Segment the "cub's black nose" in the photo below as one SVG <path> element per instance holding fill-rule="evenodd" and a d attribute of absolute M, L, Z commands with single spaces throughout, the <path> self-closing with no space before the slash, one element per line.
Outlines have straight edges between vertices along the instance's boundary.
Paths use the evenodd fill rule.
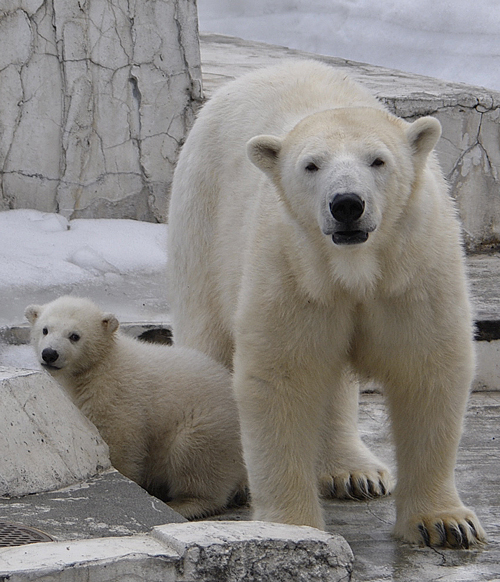
<path fill-rule="evenodd" d="M 48 364 L 52 364 L 58 360 L 59 356 L 59 355 L 57 351 L 51 348 L 45 348 L 42 352 L 42 359 Z"/>
<path fill-rule="evenodd" d="M 330 205 L 330 211 L 334 219 L 342 224 L 351 223 L 359 219 L 362 215 L 364 211 L 365 205 L 364 201 L 357 195 L 352 193 L 347 193 L 345 194 L 337 194 L 334 198 Z"/>

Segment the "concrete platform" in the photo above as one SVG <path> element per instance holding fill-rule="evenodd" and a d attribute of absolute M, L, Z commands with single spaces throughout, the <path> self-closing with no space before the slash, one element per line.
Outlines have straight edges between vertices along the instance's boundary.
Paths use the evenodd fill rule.
<path fill-rule="evenodd" d="M 48 535 L 55 541 L 63 541 L 120 536 L 128 536 L 149 532 L 153 527 L 168 523 L 183 523 L 188 521 L 157 498 L 153 497 L 135 483 L 112 469 L 58 490 L 11 498 L 4 497 L 0 498 L 0 522 L 8 522 L 38 529 Z"/>
<path fill-rule="evenodd" d="M 464 551 L 418 548 L 393 539 L 390 534 L 395 517 L 394 501 L 391 497 L 368 502 L 346 501 L 324 501 L 328 532 L 341 535 L 347 540 L 354 554 L 353 580 L 360 582 L 379 582 L 389 580 L 405 582 L 429 582 L 434 581 L 459 582 L 500 581 L 500 427 L 500 392 L 485 392 L 472 394 L 456 470 L 458 487 L 464 501 L 476 510 L 489 537 L 489 543 L 484 549 Z M 87 548 L 86 559 L 99 554 L 91 548 L 103 547 L 105 537 L 115 549 L 115 558 L 109 558 L 114 568 L 122 549 L 116 549 L 116 536 L 125 536 L 128 554 L 143 551 L 144 536 L 156 526 L 183 520 L 161 502 L 153 498 L 113 470 L 79 485 L 54 492 L 27 496 L 19 499 L 0 499 L 0 521 L 11 521 L 39 528 L 60 542 L 73 542 L 84 539 L 96 542 Z M 393 467 L 394 457 L 389 428 L 382 396 L 378 394 L 362 394 L 360 410 L 360 429 L 364 439 L 381 458 Z M 44 556 L 50 551 L 45 543 L 15 548 L 0 548 L 0 581 L 13 557 L 22 554 L 33 563 L 37 555 Z M 244 521 L 250 519 L 250 507 L 228 511 L 207 521 Z M 47 582 L 79 579 L 64 576 L 46 578 Z M 134 570 L 135 565 L 128 570 L 122 565 L 122 577 Z M 11 582 L 32 579 L 25 577 L 11 577 Z M 78 552 L 82 546 L 70 544 L 71 551 Z M 206 522 L 192 522 L 198 524 L 202 531 Z M 136 578 L 149 582 L 159 578 Z M 90 580 L 109 580 L 95 576 Z M 211 580 L 215 578 L 192 578 Z"/>

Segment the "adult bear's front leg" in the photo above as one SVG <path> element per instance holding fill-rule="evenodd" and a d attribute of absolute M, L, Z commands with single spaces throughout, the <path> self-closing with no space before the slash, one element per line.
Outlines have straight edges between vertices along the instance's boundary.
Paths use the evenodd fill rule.
<path fill-rule="evenodd" d="M 320 420 L 324 395 L 321 389 L 311 388 L 311 381 L 304 383 L 305 370 L 298 371 L 274 370 L 270 373 L 266 365 L 253 358 L 251 363 L 237 352 L 235 362 L 234 387 L 240 415 L 244 455 L 248 470 L 251 496 L 254 509 L 254 519 L 324 528 L 324 522 L 318 496 L 316 480 L 316 461 L 318 453 Z"/>
<path fill-rule="evenodd" d="M 474 512 L 463 505 L 455 487 L 454 472 L 456 457 L 473 368 L 471 350 L 463 349 L 463 341 L 450 335 L 446 343 L 441 342 L 438 348 L 424 358 L 412 358 L 401 349 L 401 365 L 394 370 L 386 391 L 390 407 L 395 439 L 398 468 L 398 481 L 396 490 L 397 521 L 394 533 L 408 541 L 433 546 L 466 548 L 485 541 L 486 536 Z"/>

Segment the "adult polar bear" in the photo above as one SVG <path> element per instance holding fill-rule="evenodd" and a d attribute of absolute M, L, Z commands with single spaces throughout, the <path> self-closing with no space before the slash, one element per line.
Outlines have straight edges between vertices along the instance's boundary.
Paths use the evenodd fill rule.
<path fill-rule="evenodd" d="M 427 116 L 410 124 L 389 114 L 375 98 L 343 74 L 314 61 L 294 61 L 249 74 L 221 88 L 203 109 L 184 146 L 175 174 L 169 214 L 169 282 L 175 341 L 203 351 L 234 369 L 234 386 L 241 418 L 243 443 L 256 519 L 324 527 L 317 490 L 341 497 L 382 495 L 392 487 L 389 472 L 362 443 L 356 431 L 357 386 L 349 381 L 351 370 L 384 383 L 394 433 L 398 468 L 396 534 L 409 541 L 463 548 L 486 539 L 475 513 L 463 506 L 454 484 L 454 466 L 474 365 L 472 326 L 458 222 L 445 183 L 432 151 L 441 134 L 438 121 Z"/>

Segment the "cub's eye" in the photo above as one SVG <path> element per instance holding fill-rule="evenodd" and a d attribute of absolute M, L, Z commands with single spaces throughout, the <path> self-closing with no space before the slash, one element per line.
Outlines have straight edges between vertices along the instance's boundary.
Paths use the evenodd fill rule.
<path fill-rule="evenodd" d="M 42 331 L 43 335 L 47 335 L 48 334 L 48 330 L 47 327 L 44 327 Z"/>
<path fill-rule="evenodd" d="M 309 173 L 313 173 L 319 170 L 319 167 L 313 162 L 309 162 L 305 167 L 305 171 Z"/>
<path fill-rule="evenodd" d="M 385 165 L 385 161 L 382 158 L 378 157 L 376 158 L 375 158 L 371 164 L 371 167 L 380 167 L 384 165 Z"/>
<path fill-rule="evenodd" d="M 69 337 L 70 341 L 75 343 L 79 341 L 81 336 L 76 333 L 72 333 Z"/>

